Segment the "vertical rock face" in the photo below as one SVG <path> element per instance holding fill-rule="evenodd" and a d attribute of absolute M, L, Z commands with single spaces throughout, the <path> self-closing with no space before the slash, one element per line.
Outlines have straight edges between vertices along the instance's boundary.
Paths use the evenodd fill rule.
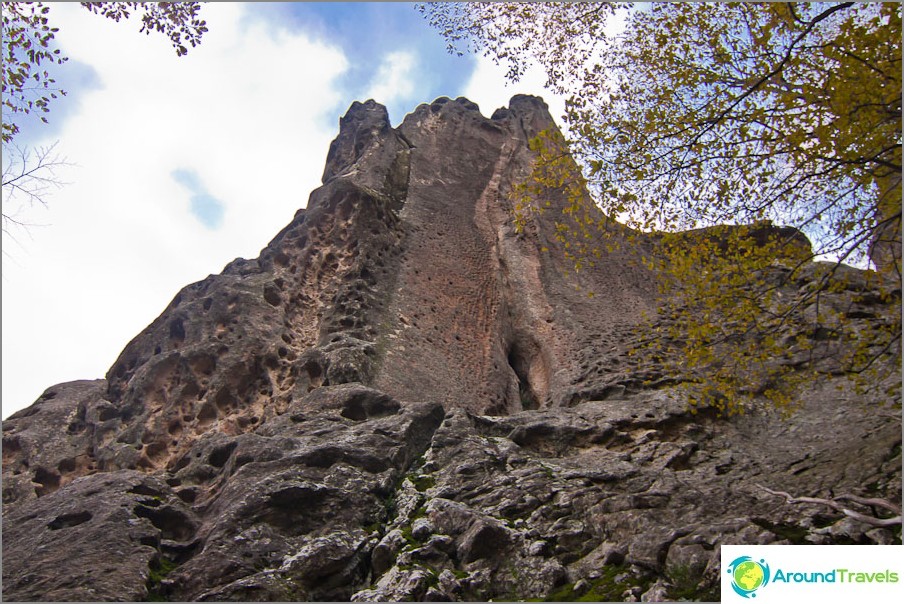
<path fill-rule="evenodd" d="M 611 335 L 612 330 L 636 323 L 640 310 L 651 310 L 652 297 L 643 274 L 628 268 L 624 258 L 614 258 L 621 270 L 597 271 L 586 280 L 613 293 L 605 310 L 585 303 L 586 293 L 574 288 L 587 284 L 563 276 L 571 271 L 562 254 L 543 254 L 542 249 L 558 248 L 552 216 L 541 216 L 529 237 L 515 234 L 508 193 L 530 170 L 529 138 L 554 125 L 542 100 L 515 96 L 509 109 L 498 112 L 488 121 L 471 102 L 441 100 L 419 107 L 398 129 L 412 147 L 407 200 L 399 215 L 406 227 L 405 254 L 398 271 L 397 283 L 387 318 L 385 355 L 374 384 L 402 398 L 420 399 L 426 391 L 448 406 L 495 415 L 548 406 L 561 406 L 571 394 L 569 388 L 579 369 L 573 359 L 593 340 Z"/>
<path fill-rule="evenodd" d="M 593 595 L 605 600 L 715 594 L 720 543 L 816 542 L 870 543 L 895 539 L 888 531 L 783 505 L 756 485 L 814 496 L 846 491 L 898 500 L 901 494 L 900 413 L 880 408 L 832 378 L 804 397 L 802 411 L 788 421 L 763 410 L 739 421 L 688 411 L 676 382 L 626 354 L 642 314 L 656 308 L 652 280 L 642 267 L 643 242 L 617 250 L 576 274 L 555 234 L 566 200 L 554 190 L 543 201 L 551 210 L 533 215 L 522 233 L 513 227 L 511 193 L 531 168 L 528 140 L 554 124 L 541 99 L 519 95 L 488 119 L 466 98 L 421 105 L 394 129 L 383 106 L 371 101 L 351 105 L 329 150 L 321 187 L 255 260 L 235 260 L 221 273 L 182 289 L 160 316 L 126 346 L 104 380 L 60 384 L 3 424 L 3 596 L 13 600 L 173 599 L 178 600 L 453 600 Z"/>

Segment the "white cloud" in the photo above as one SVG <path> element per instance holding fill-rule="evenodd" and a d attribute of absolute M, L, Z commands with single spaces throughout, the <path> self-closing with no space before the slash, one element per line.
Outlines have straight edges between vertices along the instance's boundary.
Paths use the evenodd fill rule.
<path fill-rule="evenodd" d="M 506 67 L 495 64 L 490 58 L 480 56 L 477 60 L 477 67 L 465 88 L 464 96 L 479 105 L 483 114 L 489 117 L 498 107 L 507 107 L 512 96 L 519 94 L 531 94 L 542 97 L 549 107 L 551 114 L 558 125 L 562 126 L 561 117 L 564 113 L 565 105 L 564 98 L 545 88 L 547 77 L 541 68 L 534 66 L 528 69 L 517 83 L 510 83 L 506 78 Z"/>
<path fill-rule="evenodd" d="M 57 39 L 71 58 L 94 67 L 103 87 L 82 93 L 79 108 L 63 123 L 58 150 L 77 166 L 61 176 L 70 184 L 49 198 L 49 210 L 38 209 L 22 218 L 47 225 L 16 234 L 21 245 L 4 236 L 2 416 L 31 403 L 47 387 L 64 380 L 101 378 L 128 341 L 155 318 L 181 287 L 215 273 L 236 256 L 253 257 L 307 202 L 308 193 L 318 186 L 329 141 L 336 135 L 336 103 L 341 100 L 334 81 L 348 66 L 342 51 L 249 18 L 247 5 L 208 2 L 202 10 L 210 28 L 201 45 L 179 59 L 164 36 L 138 34 L 138 21 L 115 23 L 89 13 L 75 4 L 53 4 L 50 17 L 60 29 Z M 224 204 L 222 227 L 210 230 L 192 215 L 191 192 L 170 177 L 175 169 L 193 170 L 209 194 Z"/>
<path fill-rule="evenodd" d="M 370 84 L 365 96 L 385 105 L 410 99 L 415 91 L 414 83 L 415 83 L 414 73 L 417 66 L 417 58 L 413 53 L 404 51 L 396 51 L 387 54 L 382 60 L 380 66 Z"/>

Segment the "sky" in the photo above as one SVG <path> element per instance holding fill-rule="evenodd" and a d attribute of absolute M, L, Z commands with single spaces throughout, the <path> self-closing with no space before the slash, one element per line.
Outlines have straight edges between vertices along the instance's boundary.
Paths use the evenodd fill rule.
<path fill-rule="evenodd" d="M 254 258 L 289 221 L 320 182 L 329 143 L 338 133 L 338 121 L 353 101 L 373 98 L 387 107 L 394 126 L 418 105 L 441 96 L 470 98 L 487 117 L 517 93 L 542 95 L 557 118 L 564 110 L 564 101 L 543 88 L 544 77 L 536 70 L 514 85 L 506 82 L 503 70 L 484 57 L 448 55 L 443 39 L 409 3 L 205 3 L 200 14 L 209 26 L 200 46 L 179 58 L 164 36 L 139 34 L 139 20 L 114 22 L 92 14 L 75 3 L 48 3 L 58 46 L 70 60 L 51 74 L 68 94 L 51 105 L 48 124 L 26 121 L 16 142 L 26 151 L 53 146 L 53 155 L 66 162 L 55 173 L 62 186 L 47 192 L 45 206 L 19 206 L 16 199 L 4 199 L 4 210 L 27 226 L 10 228 L 2 237 L 2 418 L 29 405 L 52 385 L 71 380 L 102 378 L 127 343 L 159 315 L 182 287 L 217 273 L 237 257 Z"/>

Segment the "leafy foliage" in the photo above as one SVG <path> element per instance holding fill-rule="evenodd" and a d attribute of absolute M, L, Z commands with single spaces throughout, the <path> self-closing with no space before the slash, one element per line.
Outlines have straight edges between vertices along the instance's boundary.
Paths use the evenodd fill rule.
<path fill-rule="evenodd" d="M 207 31 L 206 22 L 198 18 L 200 2 L 160 2 L 156 3 L 140 2 L 81 2 L 82 6 L 93 12 L 118 22 L 122 19 L 128 19 L 131 11 L 138 10 L 142 11 L 140 32 L 148 35 L 153 31 L 164 34 L 171 42 L 179 57 L 188 53 L 187 44 L 194 48 L 201 42 L 202 35 Z"/>
<path fill-rule="evenodd" d="M 533 174 L 516 199 L 516 221 L 523 227 L 533 211 L 546 211 L 552 192 L 565 200 L 558 236 L 577 269 L 601 260 L 613 246 L 653 242 L 644 262 L 660 276 L 662 307 L 643 353 L 660 361 L 694 388 L 694 400 L 732 412 L 742 410 L 746 398 L 763 397 L 786 408 L 796 387 L 826 373 L 851 375 L 862 388 L 891 386 L 887 396 L 900 399 L 901 277 L 901 5 L 844 3 L 655 3 L 636 7 L 612 4 L 432 3 L 419 7 L 444 34 L 453 50 L 478 50 L 509 66 L 509 77 L 516 80 L 533 61 L 545 68 L 552 89 L 567 95 L 565 125 L 570 139 L 549 131 L 532 142 L 537 158 Z M 622 33 L 611 34 L 613 16 L 626 19 Z M 843 263 L 874 267 L 876 271 L 853 271 Z"/>
<path fill-rule="evenodd" d="M 466 52 L 483 51 L 495 59 L 508 65 L 508 77 L 513 80 L 519 79 L 534 59 L 544 66 L 549 76 L 549 83 L 562 93 L 572 74 L 580 70 L 593 55 L 595 45 L 605 41 L 606 20 L 615 13 L 619 5 L 615 3 L 436 3 L 417 4 L 417 9 L 426 16 L 432 26 L 440 30 L 447 41 L 449 51 L 461 55 Z"/>
<path fill-rule="evenodd" d="M 47 15 L 50 9 L 40 3 L 10 3 L 2 4 L 3 56 L 2 105 L 3 109 L 2 142 L 9 143 L 20 130 L 14 120 L 17 115 L 35 112 L 48 113 L 50 101 L 66 93 L 53 87 L 55 81 L 43 67 L 49 64 L 62 64 L 67 60 L 58 49 L 52 49 L 50 45 L 58 29 L 49 26 Z M 42 114 L 41 118 L 46 124 L 47 120 Z"/>

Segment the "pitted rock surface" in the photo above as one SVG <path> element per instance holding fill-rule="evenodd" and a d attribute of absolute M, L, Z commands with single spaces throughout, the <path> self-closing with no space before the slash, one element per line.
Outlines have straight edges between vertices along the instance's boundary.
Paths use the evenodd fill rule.
<path fill-rule="evenodd" d="M 801 395 L 799 411 L 788 419 L 765 407 L 731 419 L 706 409 L 691 413 L 678 376 L 666 375 L 652 361 L 630 354 L 644 313 L 656 312 L 655 282 L 640 260 L 652 249 L 641 236 L 576 273 L 555 233 L 567 200 L 554 190 L 541 200 L 550 210 L 530 215 L 523 231 L 515 229 L 511 194 L 532 168 L 529 140 L 554 124 L 542 99 L 518 95 L 487 119 L 469 100 L 441 98 L 419 107 L 394 128 L 384 107 L 372 101 L 351 105 L 329 150 L 321 187 L 255 260 L 236 259 L 219 274 L 184 288 L 156 320 L 127 345 L 104 379 L 56 385 L 3 424 L 3 597 L 10 600 L 467 600 L 590 597 L 630 601 L 713 597 L 718 586 L 719 546 L 724 543 L 889 543 L 901 537 L 818 508 L 790 506 L 761 487 L 819 497 L 843 492 L 901 500 L 901 415 L 877 394 L 854 393 L 828 366 L 826 380 Z M 854 305 L 864 326 L 883 312 L 884 304 L 855 273 L 849 290 L 832 294 L 838 304 Z M 820 269 L 815 263 L 792 288 L 804 288 Z"/>

